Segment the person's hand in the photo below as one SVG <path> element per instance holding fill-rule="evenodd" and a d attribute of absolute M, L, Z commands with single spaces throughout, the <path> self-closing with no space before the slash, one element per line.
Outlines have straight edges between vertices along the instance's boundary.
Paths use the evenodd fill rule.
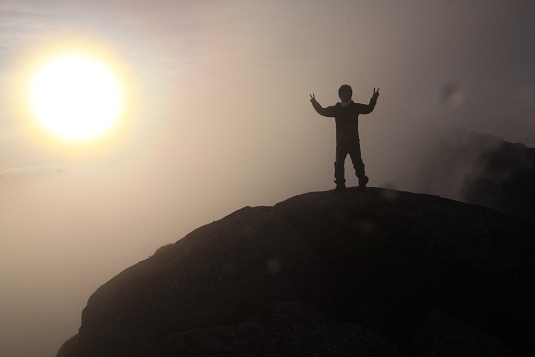
<path fill-rule="evenodd" d="M 312 94 L 310 95 L 310 99 L 311 97 L 310 102 L 313 103 L 317 102 L 316 98 L 315 100 L 315 96 L 316 95 Z"/>
<path fill-rule="evenodd" d="M 376 99 L 379 97 L 379 88 L 377 88 L 377 91 L 374 87 L 373 98 Z"/>

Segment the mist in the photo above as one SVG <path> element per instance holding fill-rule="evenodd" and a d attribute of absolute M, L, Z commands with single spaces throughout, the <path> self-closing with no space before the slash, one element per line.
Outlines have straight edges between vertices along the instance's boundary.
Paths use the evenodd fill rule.
<path fill-rule="evenodd" d="M 42 142 L 28 134 L 31 125 L 18 117 L 10 87 L 1 86 L 0 139 L 0 356 L 54 356 L 62 343 L 76 333 L 87 298 L 100 286 L 122 270 L 153 254 L 158 247 L 179 239 L 196 228 L 246 206 L 271 205 L 302 192 L 332 190 L 335 137 L 334 121 L 317 115 L 308 99 L 313 92 L 322 106 L 336 104 L 338 86 L 347 83 L 353 87 L 353 101 L 367 104 L 375 88 L 381 88 L 378 104 L 372 114 L 360 116 L 361 150 L 371 186 L 434 194 L 461 200 L 464 179 L 478 169 L 475 160 L 467 160 L 466 166 L 451 168 L 453 180 L 433 164 L 446 128 L 458 127 L 535 147 L 535 90 L 534 5 L 526 2 L 511 4 L 445 1 L 406 4 L 395 1 L 342 1 L 330 3 L 319 1 L 281 1 L 254 3 L 231 1 L 198 4 L 164 1 L 156 8 L 138 0 L 127 6 L 121 1 L 51 2 L 45 9 L 40 2 L 24 1 L 1 3 L 2 40 L 0 78 L 17 81 L 17 62 L 59 34 L 85 32 L 112 45 L 125 64 L 136 99 L 126 128 L 115 141 L 84 153 Z M 358 184 L 347 159 L 346 172 L 349 187 Z M 491 139 L 480 150 L 492 148 Z"/>

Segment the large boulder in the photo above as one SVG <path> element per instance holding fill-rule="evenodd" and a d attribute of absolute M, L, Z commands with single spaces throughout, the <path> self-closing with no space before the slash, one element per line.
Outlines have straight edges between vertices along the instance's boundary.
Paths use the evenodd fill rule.
<path fill-rule="evenodd" d="M 353 324 L 385 336 L 384 351 L 392 344 L 403 354 L 411 356 L 419 327 L 431 311 L 439 310 L 461 322 L 487 334 L 520 356 L 534 355 L 535 297 L 530 293 L 535 287 L 535 228 L 516 219 L 488 209 L 432 196 L 369 187 L 364 193 L 353 188 L 341 193 L 317 192 L 296 196 L 271 207 L 245 207 L 220 220 L 197 229 L 175 243 L 158 249 L 153 256 L 125 270 L 98 289 L 90 298 L 83 314 L 79 334 L 57 353 L 60 357 L 156 356 L 171 350 L 170 343 L 187 331 L 238 326 L 271 302 L 300 302 L 313 306 L 336 324 Z"/>

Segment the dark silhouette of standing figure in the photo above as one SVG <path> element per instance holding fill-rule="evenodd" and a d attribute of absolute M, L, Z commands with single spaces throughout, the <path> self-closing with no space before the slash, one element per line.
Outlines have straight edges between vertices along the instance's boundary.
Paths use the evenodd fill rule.
<path fill-rule="evenodd" d="M 361 155 L 360 142 L 358 128 L 358 118 L 359 114 L 369 114 L 374 110 L 379 94 L 379 88 L 375 90 L 368 104 L 355 103 L 351 100 L 352 96 L 352 88 L 346 84 L 339 88 L 339 96 L 341 100 L 336 105 L 323 108 L 315 98 L 314 94 L 310 95 L 310 100 L 315 110 L 321 115 L 327 117 L 334 117 L 336 125 L 336 149 L 335 174 L 334 172 L 336 186 L 335 191 L 340 191 L 345 189 L 345 158 L 349 154 L 352 161 L 355 172 L 359 180 L 359 189 L 364 189 L 369 180 L 365 173 L 365 166 L 362 160 Z"/>

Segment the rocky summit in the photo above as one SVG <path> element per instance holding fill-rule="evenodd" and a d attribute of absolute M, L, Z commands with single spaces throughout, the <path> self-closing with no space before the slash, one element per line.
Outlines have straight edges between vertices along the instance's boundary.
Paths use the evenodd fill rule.
<path fill-rule="evenodd" d="M 221 356 L 534 356 L 535 349 L 535 227 L 513 217 L 485 208 L 428 195 L 373 188 L 362 191 L 352 188 L 342 192 L 312 192 L 293 197 L 270 207 L 245 207 L 219 220 L 199 228 L 174 243 L 160 248 L 150 257 L 125 270 L 100 287 L 89 299 L 83 312 L 80 332 L 61 347 L 57 357 Z"/>

